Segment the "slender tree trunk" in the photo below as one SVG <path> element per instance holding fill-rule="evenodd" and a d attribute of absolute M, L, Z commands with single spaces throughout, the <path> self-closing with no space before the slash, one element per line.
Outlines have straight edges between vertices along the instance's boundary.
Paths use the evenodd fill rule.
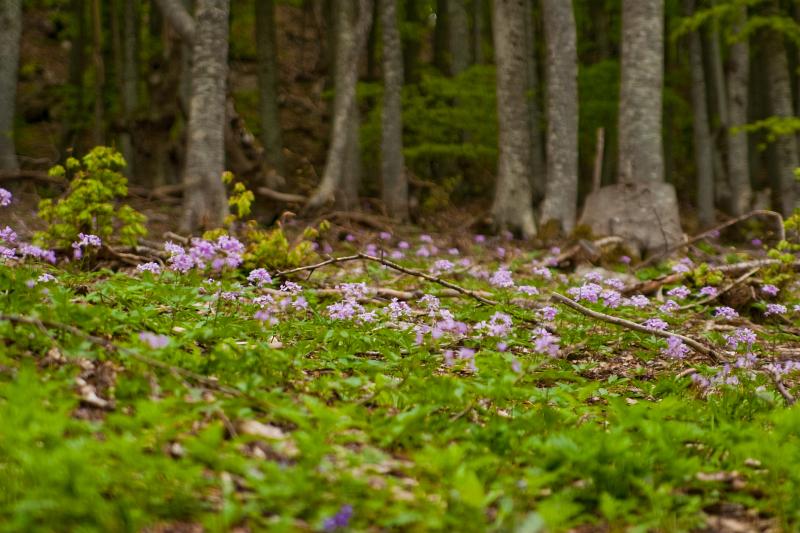
<path fill-rule="evenodd" d="M 169 22 L 170 26 L 180 35 L 181 39 L 188 43 L 192 43 L 194 39 L 196 24 L 182 0 L 154 0 L 158 6 L 160 11 Z"/>
<path fill-rule="evenodd" d="M 778 117 L 789 118 L 794 117 L 790 76 L 787 55 L 782 34 L 770 28 L 763 30 L 761 42 L 765 53 L 770 109 L 771 114 Z M 797 188 L 794 171 L 800 164 L 798 157 L 797 140 L 794 134 L 779 136 L 775 142 L 778 177 L 777 182 L 779 187 L 780 211 L 786 216 L 790 215 L 794 209 L 797 198 Z M 777 1 L 774 5 L 777 11 Z"/>
<path fill-rule="evenodd" d="M 536 31 L 532 13 L 532 0 L 525 0 L 525 15 L 524 19 L 525 25 L 526 51 L 525 56 L 527 80 L 527 100 L 530 126 L 531 146 L 531 160 L 530 164 L 531 170 L 532 186 L 535 200 L 539 201 L 545 196 L 546 180 L 546 172 L 543 151 L 542 126 L 541 91 L 538 70 L 538 59 L 536 44 Z"/>
<path fill-rule="evenodd" d="M 748 92 L 750 73 L 749 48 L 748 39 L 745 35 L 732 44 L 730 48 L 729 68 L 727 83 L 727 94 L 729 114 L 729 123 L 726 131 L 727 145 L 727 167 L 732 194 L 731 203 L 732 215 L 737 216 L 743 214 L 750 209 L 752 198 L 752 193 L 750 181 L 748 138 L 746 131 L 734 133 L 733 128 L 745 125 L 748 121 Z M 747 15 L 747 6 L 742 6 L 738 9 L 737 18 L 734 24 L 734 33 L 739 34 L 743 29 Z"/>
<path fill-rule="evenodd" d="M 619 127 L 619 173 L 621 182 L 652 181 L 662 182 L 664 178 L 664 166 L 662 136 L 662 100 L 664 55 L 664 9 L 663 0 L 622 0 L 622 46 Z"/>
<path fill-rule="evenodd" d="M 418 64 L 421 48 L 421 44 L 419 36 L 417 32 L 409 32 L 401 36 L 403 49 L 402 54 L 404 63 L 403 70 L 405 79 L 410 83 L 415 83 L 419 81 L 418 70 Z M 406 25 L 416 28 L 422 24 L 419 9 L 418 0 L 406 0 L 404 21 Z"/>
<path fill-rule="evenodd" d="M 465 0 L 448 0 L 447 3 L 447 35 L 449 43 L 450 67 L 450 74 L 454 76 L 458 75 L 469 67 L 471 63 L 469 20 L 469 15 Z"/>
<path fill-rule="evenodd" d="M 573 230 L 576 218 L 578 183 L 578 87 L 577 83 L 578 69 L 576 28 L 572 2 L 565 0 L 542 0 L 542 4 L 547 55 L 547 179 L 545 198 L 541 208 L 541 222 L 557 221 L 564 232 L 568 234 Z"/>
<path fill-rule="evenodd" d="M 257 66 L 259 90 L 259 105 L 261 128 L 261 136 L 268 164 L 277 170 L 280 175 L 285 175 L 285 166 L 281 128 L 278 103 L 278 70 L 274 5 L 274 0 L 256 0 L 255 5 L 255 24 L 257 56 Z"/>
<path fill-rule="evenodd" d="M 448 25 L 447 20 L 449 0 L 436 0 L 435 9 L 436 16 L 433 37 L 433 65 L 443 74 L 449 73 L 448 48 Z"/>
<path fill-rule="evenodd" d="M 702 40 L 699 32 L 695 31 L 689 35 L 689 49 L 692 85 L 691 95 L 693 115 L 693 130 L 697 191 L 697 203 L 698 215 L 701 226 L 705 227 L 711 225 L 714 220 L 714 193 L 713 150 L 709 125 L 706 95 L 706 84 L 703 60 Z M 684 0 L 684 8 L 687 16 L 693 16 L 695 9 L 695 0 Z"/>
<path fill-rule="evenodd" d="M 710 71 L 713 89 L 712 98 L 712 107 L 709 111 L 709 120 L 711 125 L 713 168 L 715 177 L 714 186 L 714 196 L 718 206 L 729 206 L 731 202 L 731 189 L 724 161 L 724 152 L 726 145 L 724 141 L 727 128 L 730 121 L 728 104 L 726 94 L 726 82 L 724 72 L 722 52 L 720 42 L 719 20 L 712 19 L 710 30 L 708 34 L 708 61 L 706 65 Z M 715 113 L 716 120 L 711 119 Z"/>
<path fill-rule="evenodd" d="M 92 5 L 93 41 L 94 85 L 94 108 L 93 141 L 94 145 L 101 145 L 105 143 L 104 94 L 105 70 L 102 52 L 103 45 L 102 20 L 101 4 L 99 0 L 93 0 Z"/>
<path fill-rule="evenodd" d="M 532 204 L 532 194 L 528 167 L 530 160 L 530 131 L 525 94 L 525 77 L 519 74 L 524 71 L 525 57 L 524 0 L 494 0 L 493 28 L 497 77 L 497 99 L 499 130 L 499 140 L 498 174 L 492 212 L 493 223 L 497 229 L 514 231 L 527 239 L 536 235 L 536 228 Z"/>
<path fill-rule="evenodd" d="M 18 162 L 13 134 L 14 124 L 16 94 L 22 21 L 22 0 L 0 0 L 0 170 L 18 169 Z"/>
<path fill-rule="evenodd" d="M 380 0 L 380 12 L 382 35 L 384 90 L 382 106 L 381 173 L 383 202 L 390 216 L 402 220 L 408 219 L 408 183 L 405 175 L 402 136 L 402 110 L 401 97 L 403 82 L 403 61 L 396 15 L 397 0 Z"/>
<path fill-rule="evenodd" d="M 122 103 L 125 127 L 121 137 L 121 146 L 123 155 L 128 163 L 127 172 L 129 176 L 136 176 L 135 153 L 132 134 L 131 134 L 135 119 L 135 115 L 138 105 L 138 85 L 139 81 L 138 70 L 139 61 L 138 52 L 138 30 L 139 4 L 138 0 L 123 0 L 122 27 Z"/>
<path fill-rule="evenodd" d="M 486 61 L 483 46 L 483 36 L 485 24 L 484 1 L 482 0 L 472 0 L 473 25 L 472 30 L 473 55 L 475 64 L 482 64 Z"/>
<path fill-rule="evenodd" d="M 361 121 L 358 103 L 354 102 L 351 115 L 348 121 L 346 134 L 347 141 L 340 185 L 335 194 L 335 205 L 337 209 L 347 212 L 359 209 L 359 192 L 363 170 L 360 145 L 360 125 Z"/>
<path fill-rule="evenodd" d="M 336 192 L 342 185 L 344 172 L 353 165 L 348 165 L 348 147 L 352 148 L 353 135 L 351 130 L 353 121 L 357 120 L 356 109 L 356 87 L 358 76 L 358 60 L 364 48 L 372 19 L 371 0 L 359 0 L 359 15 L 357 24 L 352 24 L 354 3 L 352 0 L 337 0 L 335 5 L 337 20 L 336 72 L 333 123 L 331 129 L 331 140 L 328 150 L 325 168 L 322 179 L 317 189 L 307 203 L 307 209 L 313 209 L 335 200 Z"/>
<path fill-rule="evenodd" d="M 228 36 L 229 0 L 197 0 L 193 49 L 192 93 L 187 134 L 188 140 L 186 163 L 183 180 L 186 187 L 184 195 L 184 210 L 181 228 L 186 232 L 201 228 L 215 228 L 221 225 L 228 212 L 226 193 L 221 178 L 225 162 L 225 147 L 224 140 L 226 109 L 226 82 L 228 70 Z"/>

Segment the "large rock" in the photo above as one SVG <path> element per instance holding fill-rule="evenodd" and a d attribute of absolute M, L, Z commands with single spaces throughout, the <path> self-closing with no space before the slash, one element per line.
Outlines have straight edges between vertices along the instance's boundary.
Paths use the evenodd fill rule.
<path fill-rule="evenodd" d="M 680 226 L 677 198 L 674 187 L 668 183 L 648 182 L 644 183 L 622 183 L 603 187 L 588 196 L 579 224 L 588 226 L 596 236 L 616 235 L 623 238 L 629 246 L 636 248 L 643 255 L 660 252 L 684 242 L 684 236 Z"/>

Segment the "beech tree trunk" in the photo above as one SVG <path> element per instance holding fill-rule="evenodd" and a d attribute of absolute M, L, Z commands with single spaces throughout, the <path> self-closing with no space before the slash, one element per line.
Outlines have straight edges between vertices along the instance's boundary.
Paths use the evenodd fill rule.
<path fill-rule="evenodd" d="M 524 0 L 493 0 L 493 28 L 497 84 L 498 132 L 499 141 L 498 174 L 494 199 L 491 212 L 495 229 L 512 231 L 527 239 L 536 235 L 536 228 L 532 203 L 532 194 L 529 174 L 530 150 L 530 131 L 525 94 L 526 85 L 524 73 L 525 57 Z"/>
<path fill-rule="evenodd" d="M 483 0 L 472 0 L 472 8 L 473 18 L 472 35 L 473 55 L 475 64 L 481 64 L 485 62 L 485 59 L 483 45 L 483 36 L 485 23 L 484 10 L 484 4 Z"/>
<path fill-rule="evenodd" d="M 791 82 L 787 55 L 782 34 L 770 28 L 766 28 L 762 33 L 761 43 L 765 53 L 770 111 L 773 116 L 789 118 L 794 116 L 792 100 Z M 794 171 L 800 164 L 798 157 L 797 140 L 794 134 L 778 136 L 775 143 L 777 170 L 778 174 L 776 181 L 778 188 L 779 207 L 784 216 L 790 215 L 794 208 L 797 197 L 797 188 Z"/>
<path fill-rule="evenodd" d="M 13 133 L 15 112 L 16 90 L 18 75 L 19 56 L 22 19 L 22 0 L 0 0 L 0 170 L 14 170 L 18 168 L 18 162 Z"/>
<path fill-rule="evenodd" d="M 380 14 L 382 30 L 382 37 L 384 89 L 382 109 L 381 169 L 383 202 L 390 216 L 405 221 L 408 217 L 408 183 L 405 175 L 402 136 L 402 113 L 401 94 L 403 82 L 403 59 L 396 14 L 397 0 L 380 0 Z"/>
<path fill-rule="evenodd" d="M 748 135 L 745 131 L 734 133 L 733 128 L 745 125 L 748 121 L 748 90 L 750 73 L 749 48 L 748 39 L 745 35 L 730 46 L 727 94 L 729 117 L 726 133 L 727 145 L 727 167 L 731 189 L 731 210 L 734 217 L 743 214 L 749 210 L 752 202 L 752 193 L 750 180 Z M 741 33 L 747 18 L 747 6 L 742 6 L 738 9 L 737 18 L 734 24 L 734 34 Z"/>
<path fill-rule="evenodd" d="M 532 15 L 533 5 L 531 0 L 525 0 L 525 27 L 526 49 L 527 99 L 531 137 L 531 176 L 533 192 L 535 201 L 539 201 L 545 196 L 546 180 L 546 172 L 543 145 L 542 130 L 541 90 L 538 69 L 538 64 L 536 44 L 536 30 Z"/>
<path fill-rule="evenodd" d="M 622 41 L 619 128 L 619 178 L 621 182 L 652 181 L 661 182 L 664 178 L 664 168 L 662 134 L 662 97 L 664 58 L 664 0 L 622 0 Z"/>
<path fill-rule="evenodd" d="M 348 166 L 348 148 L 352 150 L 353 139 L 358 137 L 352 131 L 354 120 L 357 128 L 356 101 L 356 87 L 358 75 L 358 59 L 365 46 L 372 18 L 371 0 L 359 0 L 357 24 L 353 24 L 355 3 L 351 0 L 336 0 L 334 7 L 336 11 L 337 21 L 337 35 L 335 81 L 335 91 L 331 140 L 328 150 L 325 168 L 322 179 L 317 189 L 308 201 L 306 209 L 318 208 L 335 200 L 337 190 L 342 186 L 344 173 Z"/>
<path fill-rule="evenodd" d="M 257 66 L 259 93 L 259 108 L 261 128 L 261 139 L 264 146 L 267 162 L 272 167 L 276 169 L 280 175 L 285 175 L 285 163 L 283 153 L 283 145 L 278 103 L 278 70 L 274 5 L 274 0 L 255 0 L 255 33 L 257 56 Z"/>
<path fill-rule="evenodd" d="M 466 4 L 466 0 L 447 0 L 447 32 L 449 55 L 449 71 L 452 76 L 458 75 L 469 67 L 471 62 L 470 43 L 469 16 Z"/>
<path fill-rule="evenodd" d="M 568 0 L 542 0 L 542 5 L 547 53 L 547 156 L 546 161 L 547 171 L 546 194 L 541 209 L 541 224 L 557 220 L 562 231 L 567 234 L 573 230 L 576 218 L 578 183 L 578 65 L 575 21 L 572 2 Z"/>
<path fill-rule="evenodd" d="M 693 115 L 693 132 L 697 193 L 697 207 L 700 224 L 704 227 L 711 225 L 714 220 L 714 182 L 712 141 L 710 131 L 706 95 L 706 82 L 703 61 L 703 53 L 701 36 L 698 31 L 693 31 L 688 35 L 692 86 L 691 91 L 691 96 Z M 695 0 L 684 0 L 684 8 L 687 16 L 693 15 L 695 10 Z"/>
<path fill-rule="evenodd" d="M 139 4 L 138 0 L 123 0 L 122 29 L 122 103 L 125 126 L 125 130 L 122 134 L 120 142 L 123 155 L 128 163 L 126 171 L 129 176 L 135 176 L 136 165 L 133 139 L 131 132 L 134 123 L 136 110 L 138 106 L 138 86 L 139 82 L 138 69 L 139 62 L 138 53 L 138 28 Z"/>
<path fill-rule="evenodd" d="M 226 81 L 227 77 L 229 0 L 197 0 L 193 49 L 192 82 L 189 119 L 187 130 L 188 144 L 183 182 L 185 186 L 182 226 L 183 231 L 192 231 L 199 228 L 215 228 L 221 225 L 228 212 L 226 193 L 221 178 L 225 162 Z"/>

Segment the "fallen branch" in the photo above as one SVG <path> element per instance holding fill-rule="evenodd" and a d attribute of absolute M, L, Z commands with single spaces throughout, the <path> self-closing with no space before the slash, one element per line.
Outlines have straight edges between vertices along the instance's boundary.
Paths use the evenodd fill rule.
<path fill-rule="evenodd" d="M 636 267 L 637 270 L 652 264 L 662 258 L 681 248 L 692 244 L 716 233 L 721 230 L 734 225 L 740 222 L 756 216 L 766 216 L 775 218 L 778 221 L 777 226 L 778 240 L 781 241 L 785 240 L 784 220 L 781 214 L 774 211 L 766 210 L 754 210 L 718 225 L 695 236 L 682 243 L 673 246 L 648 258 Z"/>
<path fill-rule="evenodd" d="M 757 267 L 750 270 L 723 288 L 714 295 L 690 304 L 680 307 L 679 310 L 685 310 L 704 305 L 716 300 L 720 297 L 745 281 L 761 269 Z"/>
<path fill-rule="evenodd" d="M 365 260 L 375 262 L 397 271 L 413 276 L 421 278 L 448 288 L 458 293 L 472 298 L 486 305 L 498 305 L 498 302 L 482 296 L 479 292 L 470 290 L 438 277 L 416 270 L 408 268 L 383 258 L 372 256 L 362 253 L 335 258 L 331 258 L 316 264 L 299 267 L 277 273 L 273 276 L 279 278 L 284 278 L 292 274 L 304 271 L 313 271 L 325 266 L 335 264 L 359 260 Z"/>
<path fill-rule="evenodd" d="M 796 403 L 796 399 L 786 388 L 777 373 L 773 372 L 769 372 L 770 376 L 772 379 L 778 391 L 785 400 L 788 406 L 792 406 Z"/>
<path fill-rule="evenodd" d="M 275 201 L 286 203 L 304 204 L 307 202 L 308 198 L 302 195 L 282 192 L 266 187 L 257 187 L 256 192 L 260 195 Z"/>
<path fill-rule="evenodd" d="M 562 295 L 554 292 L 550 294 L 552 299 L 586 316 L 629 329 L 665 338 L 678 338 L 697 352 L 711 358 L 716 362 L 720 361 L 719 355 L 712 349 L 689 337 L 679 334 L 663 330 L 654 329 L 622 318 L 613 316 L 589 309 Z"/>
<path fill-rule="evenodd" d="M 31 180 L 61 186 L 66 186 L 70 183 L 62 178 L 50 176 L 47 172 L 36 170 L 0 170 L 0 181 Z"/>

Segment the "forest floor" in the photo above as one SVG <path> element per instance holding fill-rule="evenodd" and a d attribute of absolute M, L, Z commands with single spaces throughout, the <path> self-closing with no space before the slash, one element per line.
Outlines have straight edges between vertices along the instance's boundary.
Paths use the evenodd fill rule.
<path fill-rule="evenodd" d="M 623 531 L 797 531 L 800 525 L 800 413 L 796 404 L 800 350 L 797 280 L 791 260 L 770 262 L 765 244 L 730 247 L 713 238 L 698 242 L 691 256 L 637 269 L 620 256 L 606 255 L 591 264 L 570 253 L 574 248 L 535 250 L 517 241 L 459 233 L 386 233 L 338 228 L 344 234 L 297 272 L 263 272 L 241 267 L 216 272 L 201 266 L 174 271 L 186 257 L 229 259 L 238 252 L 218 240 L 205 252 L 182 243 L 148 269 L 94 260 L 88 249 L 84 260 L 56 267 L 35 262 L 5 262 L 0 271 L 0 531 L 255 531 L 264 530 Z M 350 256 L 340 261 L 314 266 L 314 261 Z"/>

